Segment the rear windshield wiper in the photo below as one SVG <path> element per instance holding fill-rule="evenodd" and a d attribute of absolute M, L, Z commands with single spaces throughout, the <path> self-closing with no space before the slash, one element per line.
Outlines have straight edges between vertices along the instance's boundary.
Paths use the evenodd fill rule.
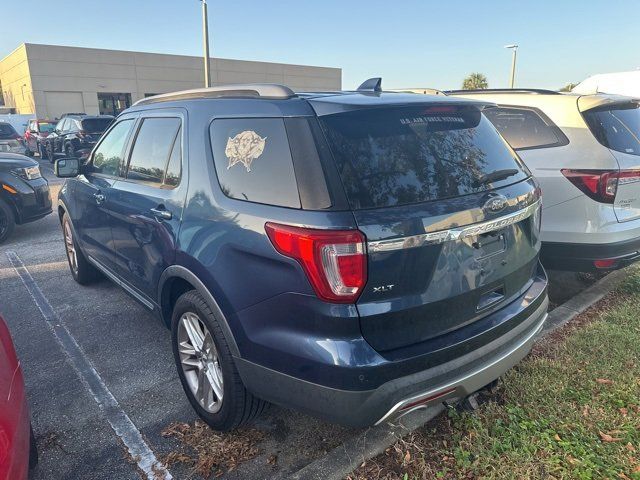
<path fill-rule="evenodd" d="M 473 185 L 475 188 L 497 181 L 505 179 L 512 176 L 517 175 L 520 171 L 517 169 L 500 169 L 502 170 L 497 170 L 484 175 L 475 180 Z"/>

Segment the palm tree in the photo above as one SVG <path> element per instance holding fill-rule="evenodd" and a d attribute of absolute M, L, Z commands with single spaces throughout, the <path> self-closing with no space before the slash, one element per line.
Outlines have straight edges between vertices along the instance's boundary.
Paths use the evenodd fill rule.
<path fill-rule="evenodd" d="M 574 83 L 570 82 L 563 87 L 558 90 L 560 92 L 571 92 L 574 87 L 578 85 L 578 83 Z"/>
<path fill-rule="evenodd" d="M 488 89 L 488 84 L 487 79 L 485 75 L 481 73 L 473 73 L 464 79 L 462 87 L 464 90 L 483 89 Z"/>

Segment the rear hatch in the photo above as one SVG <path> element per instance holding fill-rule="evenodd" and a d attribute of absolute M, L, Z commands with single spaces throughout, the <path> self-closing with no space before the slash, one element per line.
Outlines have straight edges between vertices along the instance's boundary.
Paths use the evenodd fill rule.
<path fill-rule="evenodd" d="M 526 168 L 481 112 L 479 106 L 446 98 L 446 104 L 427 103 L 420 105 L 359 108 L 319 116 L 359 229 L 366 235 L 368 246 L 368 282 L 357 303 L 363 336 L 378 351 L 389 351 L 440 337 L 475 321 L 506 305 L 529 287 L 537 267 L 539 215 L 539 191 Z"/>
<path fill-rule="evenodd" d="M 593 97 L 580 97 L 579 104 L 584 118 L 592 133 L 603 146 L 607 147 L 618 163 L 619 171 L 608 178 L 606 188 L 612 192 L 612 199 L 616 216 L 619 222 L 640 219 L 640 104 L 638 100 L 624 97 L 613 97 L 606 101 L 594 106 Z"/>
<path fill-rule="evenodd" d="M 114 119 L 107 117 L 104 118 L 89 118 L 81 120 L 81 127 L 85 134 L 84 139 L 88 141 L 96 142 L 106 130 Z"/>

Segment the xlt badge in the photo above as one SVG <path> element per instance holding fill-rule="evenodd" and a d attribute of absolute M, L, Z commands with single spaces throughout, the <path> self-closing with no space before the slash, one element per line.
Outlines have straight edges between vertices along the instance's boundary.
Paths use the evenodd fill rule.
<path fill-rule="evenodd" d="M 394 284 L 389 284 L 391 285 L 385 285 L 381 286 L 373 287 L 373 292 L 376 293 L 381 293 L 388 292 L 392 290 L 394 286 Z"/>

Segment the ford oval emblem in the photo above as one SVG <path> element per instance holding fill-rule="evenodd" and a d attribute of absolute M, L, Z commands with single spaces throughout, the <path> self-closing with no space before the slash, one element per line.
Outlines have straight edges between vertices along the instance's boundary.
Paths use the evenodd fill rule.
<path fill-rule="evenodd" d="M 508 199 L 504 195 L 500 195 L 493 196 L 486 201 L 483 207 L 484 213 L 497 213 L 505 209 L 508 204 Z"/>

